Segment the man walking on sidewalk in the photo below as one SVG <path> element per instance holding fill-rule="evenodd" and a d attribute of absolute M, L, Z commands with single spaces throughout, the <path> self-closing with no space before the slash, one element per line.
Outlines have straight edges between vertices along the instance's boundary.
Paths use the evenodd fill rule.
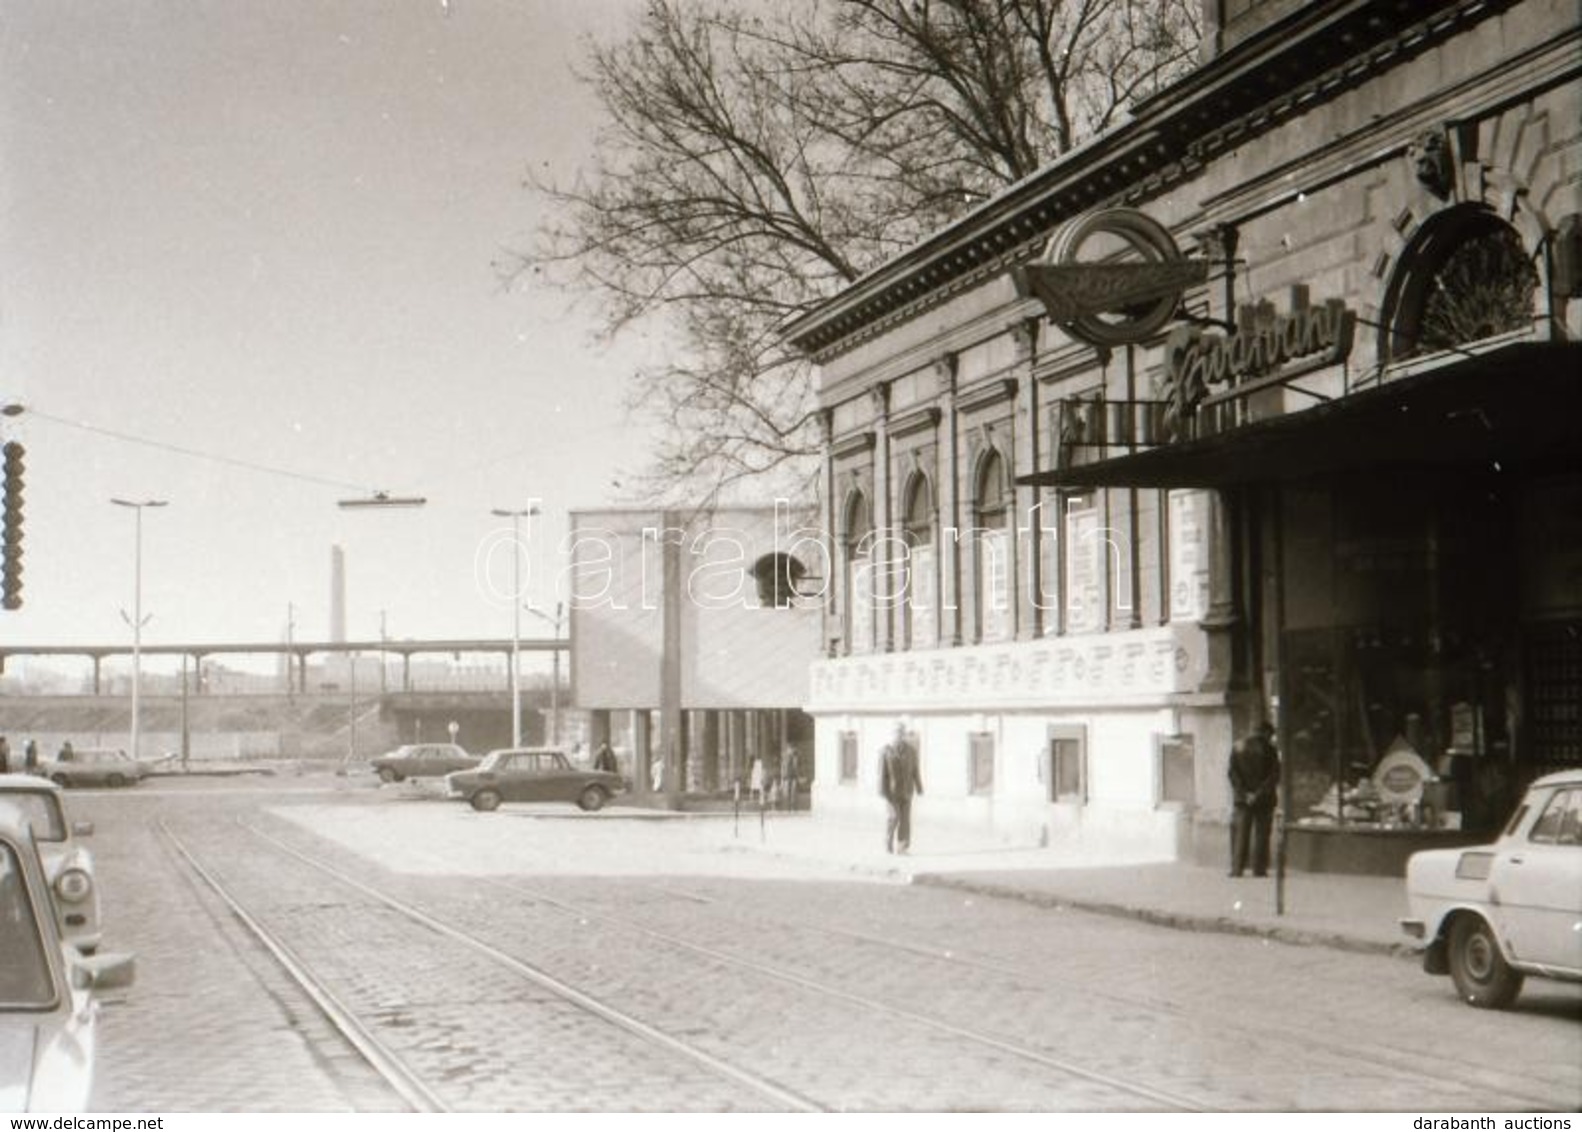
<path fill-rule="evenodd" d="M 1253 733 L 1236 742 L 1232 749 L 1228 772 L 1233 794 L 1232 858 L 1230 876 L 1241 877 L 1247 865 L 1250 847 L 1255 876 L 1264 877 L 1268 872 L 1271 834 L 1280 778 L 1280 760 L 1274 741 L 1274 726 L 1266 720 L 1258 724 Z"/>
<path fill-rule="evenodd" d="M 887 852 L 904 854 L 908 852 L 910 840 L 910 812 L 913 795 L 923 793 L 917 751 L 907 740 L 904 723 L 897 722 L 893 740 L 881 750 L 880 785 L 881 793 L 887 802 L 888 814 L 886 834 Z"/>

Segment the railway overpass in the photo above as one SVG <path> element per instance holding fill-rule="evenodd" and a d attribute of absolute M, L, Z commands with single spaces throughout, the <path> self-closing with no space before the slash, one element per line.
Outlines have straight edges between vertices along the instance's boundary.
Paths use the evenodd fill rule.
<path fill-rule="evenodd" d="M 310 641 L 254 643 L 144 644 L 137 650 L 145 657 L 175 657 L 192 660 L 194 670 L 201 673 L 205 660 L 218 657 L 272 657 L 284 662 L 289 679 L 283 691 L 289 694 L 306 694 L 310 691 L 308 676 L 312 661 L 341 657 L 349 662 L 366 657 L 378 659 L 382 671 L 389 660 L 399 660 L 400 677 L 395 691 L 418 694 L 426 690 L 413 682 L 412 663 L 413 657 L 473 655 L 502 656 L 499 695 L 510 694 L 510 657 L 514 648 L 523 653 L 551 653 L 556 663 L 558 685 L 559 660 L 570 652 L 570 640 L 565 638 L 525 638 L 515 642 L 509 638 L 461 638 L 420 640 Z M 12 658 L 45 657 L 83 658 L 92 664 L 90 695 L 103 695 L 103 670 L 106 659 L 133 656 L 130 643 L 52 645 L 0 644 L 0 674 Z M 204 681 L 195 682 L 194 692 L 203 695 Z M 426 689 L 449 692 L 456 689 Z"/>

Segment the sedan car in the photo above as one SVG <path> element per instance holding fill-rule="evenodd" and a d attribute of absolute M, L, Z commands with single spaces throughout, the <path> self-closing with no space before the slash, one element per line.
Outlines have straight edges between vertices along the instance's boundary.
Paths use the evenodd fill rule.
<path fill-rule="evenodd" d="M 37 772 L 62 786 L 95 786 L 118 787 L 137 784 L 150 773 L 148 766 L 118 748 L 63 748 L 54 758 L 41 761 Z"/>
<path fill-rule="evenodd" d="M 442 743 L 405 745 L 369 761 L 382 782 L 394 783 L 413 778 L 439 777 L 458 771 L 471 769 L 478 766 L 482 760 L 454 744 Z"/>
<path fill-rule="evenodd" d="M 11 813 L 0 813 L 0 952 L 6 959 L 0 966 L 0 1112 L 78 1112 L 89 1108 L 95 1056 L 98 1005 L 93 992 L 129 986 L 134 978 L 134 958 L 129 955 L 85 956 L 61 940 L 50 906 L 50 889 L 29 826 Z"/>
<path fill-rule="evenodd" d="M 1568 770 L 1536 779 L 1497 840 L 1488 846 L 1422 851 L 1410 857 L 1406 873 L 1409 917 L 1401 921 L 1407 935 L 1427 942 L 1422 965 L 1429 974 L 1449 974 L 1460 996 L 1473 1006 L 1498 1009 L 1513 1003 L 1528 975 L 1582 981 L 1582 770 Z"/>
<path fill-rule="evenodd" d="M 502 802 L 573 802 L 586 811 L 597 811 L 611 798 L 625 791 L 625 782 L 618 774 L 575 767 L 562 750 L 547 748 L 493 750 L 476 769 L 449 774 L 445 780 L 447 797 L 466 799 L 476 811 L 496 810 Z"/>
<path fill-rule="evenodd" d="M 30 827 L 51 888 L 58 926 L 62 937 L 85 954 L 92 955 L 101 943 L 100 904 L 92 856 L 80 839 L 93 833 L 92 822 L 68 822 L 60 785 L 34 775 L 0 774 L 0 815 L 10 814 Z"/>

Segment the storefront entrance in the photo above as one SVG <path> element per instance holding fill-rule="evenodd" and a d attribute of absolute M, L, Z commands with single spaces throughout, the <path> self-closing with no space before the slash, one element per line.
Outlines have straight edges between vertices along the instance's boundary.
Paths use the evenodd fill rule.
<path fill-rule="evenodd" d="M 1553 768 L 1582 765 L 1578 726 L 1582 711 L 1582 630 L 1575 586 L 1557 585 L 1582 553 L 1576 520 L 1557 516 L 1557 503 L 1582 501 L 1578 477 L 1517 479 L 1489 467 L 1453 474 L 1338 477 L 1316 484 L 1287 485 L 1280 494 L 1282 560 L 1277 681 L 1293 828 L 1302 831 L 1429 837 L 1481 840 L 1499 829 L 1527 781 Z M 1378 841 L 1373 857 L 1405 860 L 1401 853 Z"/>

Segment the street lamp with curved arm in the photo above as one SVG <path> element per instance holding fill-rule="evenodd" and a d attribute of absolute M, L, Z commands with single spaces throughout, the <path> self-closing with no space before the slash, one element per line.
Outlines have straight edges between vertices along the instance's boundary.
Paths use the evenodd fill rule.
<path fill-rule="evenodd" d="M 141 628 L 145 622 L 141 610 L 142 570 L 142 513 L 145 508 L 161 508 L 169 505 L 167 500 L 132 501 L 113 497 L 110 501 L 114 505 L 133 509 L 136 515 L 135 530 L 134 611 L 129 619 L 122 610 L 123 619 L 128 620 L 133 629 L 133 660 L 129 754 L 135 760 L 139 758 L 140 729 L 140 672 Z"/>

